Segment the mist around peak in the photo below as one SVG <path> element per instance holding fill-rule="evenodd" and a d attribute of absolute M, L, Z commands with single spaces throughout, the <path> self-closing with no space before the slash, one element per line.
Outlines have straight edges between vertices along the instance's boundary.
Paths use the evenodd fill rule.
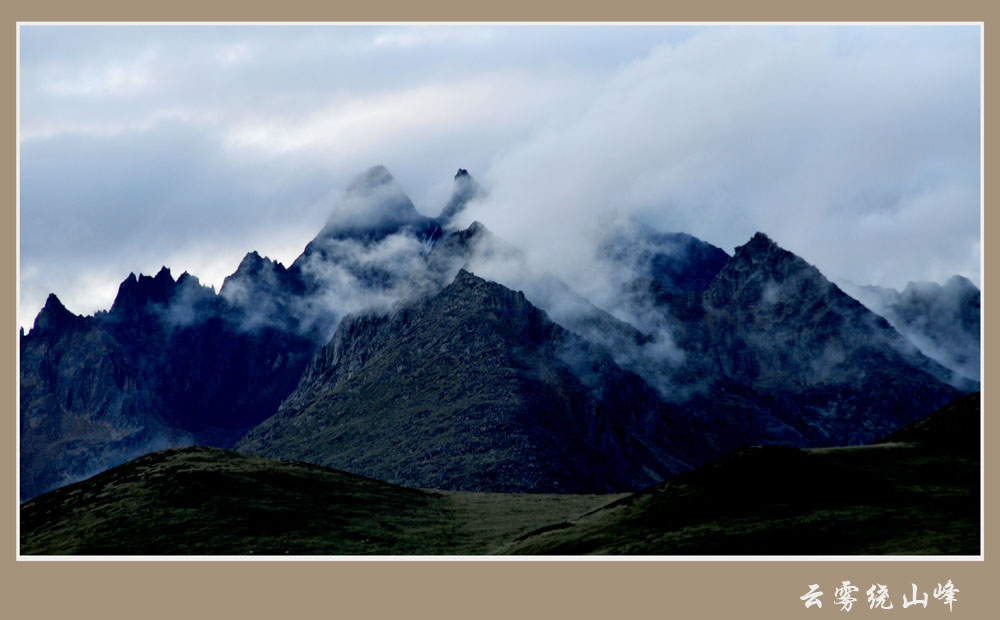
<path fill-rule="evenodd" d="M 981 379 L 981 294 L 978 288 L 966 278 L 955 274 L 943 283 L 927 282 L 909 282 L 902 292 L 888 287 L 861 286 L 848 282 L 842 283 L 845 289 L 867 307 L 884 318 L 924 354 L 954 373 L 949 382 L 964 389 L 974 389 Z"/>
<path fill-rule="evenodd" d="M 128 274 L 111 309 L 86 318 L 74 315 L 53 296 L 21 343 L 27 378 L 22 380 L 23 428 L 59 427 L 66 410 L 92 421 L 113 413 L 88 440 L 88 449 L 64 462 L 46 461 L 52 449 L 73 436 L 32 436 L 22 453 L 32 478 L 23 488 L 37 493 L 77 472 L 127 459 L 157 443 L 201 440 L 227 448 L 238 441 L 264 454 L 280 455 L 296 446 L 300 458 L 321 458 L 295 425 L 334 414 L 368 420 L 369 401 L 342 391 L 349 384 L 365 393 L 391 374 L 408 411 L 418 417 L 459 396 L 457 382 L 437 386 L 444 368 L 469 381 L 487 359 L 506 376 L 482 375 L 481 394 L 494 394 L 495 413 L 513 425 L 531 403 L 541 403 L 569 429 L 578 407 L 606 415 L 573 440 L 578 448 L 568 462 L 539 461 L 519 474 L 455 469 L 442 479 L 432 469 L 398 482 L 481 489 L 502 478 L 509 489 L 559 490 L 545 471 L 574 471 L 561 488 L 620 490 L 661 479 L 732 449 L 763 441 L 799 447 L 867 443 L 958 394 L 940 381 L 951 373 L 829 280 L 816 267 L 759 232 L 730 253 L 681 231 L 664 231 L 625 212 L 551 231 L 554 249 L 574 248 L 566 257 L 540 251 L 530 238 L 500 236 L 472 217 L 488 197 L 464 169 L 455 174 L 454 190 L 439 219 L 423 216 L 385 167 L 377 166 L 360 175 L 334 204 L 328 223 L 288 266 L 251 249 L 217 292 L 186 272 L 176 281 L 166 266 L 154 276 Z M 955 278 L 944 287 L 912 286 L 897 297 L 914 307 L 949 290 L 964 309 L 979 292 Z M 395 479 L 354 450 L 368 442 L 352 430 L 344 452 L 332 451 L 323 462 Z M 522 427 L 523 436 L 501 450 L 513 464 L 560 433 L 544 425 Z M 81 392 L 81 359 L 100 370 L 99 391 Z M 631 429 L 624 440 L 611 439 L 602 423 Z M 649 459 L 643 469 L 623 456 L 634 451 Z M 90 338 L 104 343 L 84 354 L 77 349 Z M 136 438 L 123 446 L 112 439 L 125 431 Z M 433 402 L 416 397 L 418 387 L 435 395 Z M 449 438 L 451 448 L 465 450 L 463 438 Z M 654 438 L 688 436 L 683 445 Z M 405 415 L 396 421 L 406 430 L 412 423 Z M 641 411 L 628 408 L 637 400 L 646 403 Z M 136 407 L 145 413 L 125 423 Z M 432 438 L 430 427 L 412 426 Z"/>

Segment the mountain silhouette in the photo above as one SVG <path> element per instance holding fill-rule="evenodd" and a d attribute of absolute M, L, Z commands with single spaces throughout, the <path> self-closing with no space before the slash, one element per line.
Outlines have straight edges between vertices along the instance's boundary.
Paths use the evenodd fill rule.
<path fill-rule="evenodd" d="M 251 250 L 217 292 L 186 272 L 175 280 L 166 266 L 154 276 L 128 274 L 111 308 L 91 316 L 75 316 L 52 294 L 20 344 L 21 498 L 30 498 L 158 449 L 199 444 L 327 465 L 399 484 L 432 488 L 490 491 L 601 492 L 637 490 L 752 444 L 771 443 L 799 448 L 870 443 L 933 411 L 979 383 L 947 384 L 955 373 L 931 359 L 887 321 L 839 289 L 811 265 L 759 233 L 732 254 L 687 234 L 662 232 L 632 221 L 613 228 L 593 252 L 621 284 L 612 304 L 602 307 L 544 270 L 529 265 L 515 239 L 501 240 L 478 221 L 460 230 L 454 219 L 484 191 L 464 169 L 455 174 L 453 193 L 437 218 L 422 215 L 385 167 L 377 166 L 357 177 L 333 206 L 327 223 L 288 267 Z M 961 326 L 977 324 L 978 295 L 965 295 L 960 303 Z"/>

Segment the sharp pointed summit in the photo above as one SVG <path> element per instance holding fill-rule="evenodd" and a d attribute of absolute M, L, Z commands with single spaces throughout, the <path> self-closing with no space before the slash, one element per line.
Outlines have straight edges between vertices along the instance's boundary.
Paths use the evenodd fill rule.
<path fill-rule="evenodd" d="M 168 268 L 164 266 L 159 271 L 156 276 L 149 276 L 141 274 L 137 277 L 132 273 L 122 282 L 110 311 L 112 315 L 119 316 L 141 310 L 150 304 L 164 304 L 168 302 L 173 293 L 176 284 Z"/>
<path fill-rule="evenodd" d="M 783 296 L 805 295 L 807 290 L 814 290 L 823 296 L 833 286 L 816 267 L 793 253 L 782 248 L 765 234 L 758 231 L 747 243 L 736 248 L 733 256 L 713 280 L 708 290 L 709 300 L 717 307 L 736 301 L 756 303 L 760 299 L 771 299 L 782 286 Z"/>
<path fill-rule="evenodd" d="M 160 282 L 170 282 L 172 285 L 174 282 L 170 269 L 163 265 L 154 278 L 155 281 Z"/>
<path fill-rule="evenodd" d="M 782 248 L 764 233 L 757 231 L 747 243 L 735 249 L 734 256 L 755 257 L 767 257 L 773 255 L 780 255 L 783 253 L 791 254 Z"/>
<path fill-rule="evenodd" d="M 254 274 L 258 272 L 262 269 L 277 264 L 267 257 L 263 257 L 256 251 L 251 251 L 245 255 L 237 269 L 237 274 Z"/>
<path fill-rule="evenodd" d="M 454 217 L 464 210 L 469 202 L 484 195 L 484 191 L 475 179 L 464 169 L 460 168 L 455 175 L 453 189 L 451 197 L 438 218 L 443 225 L 448 225 Z"/>
<path fill-rule="evenodd" d="M 349 183 L 346 189 L 348 193 L 369 191 L 378 187 L 395 183 L 395 179 L 386 167 L 381 165 L 377 165 L 370 168 L 363 173 L 355 177 L 353 181 Z"/>
<path fill-rule="evenodd" d="M 62 303 L 54 293 L 50 293 L 43 308 L 36 317 L 32 331 L 33 334 L 44 333 L 54 331 L 78 317 L 70 312 Z"/>
<path fill-rule="evenodd" d="M 62 303 L 54 293 L 50 293 L 43 308 L 43 312 L 58 313 L 67 313 L 68 311 Z"/>
<path fill-rule="evenodd" d="M 341 198 L 334 204 L 325 226 L 315 240 L 352 238 L 363 241 L 376 241 L 405 228 L 421 231 L 436 227 L 434 220 L 420 214 L 401 186 L 384 166 L 379 165 L 369 169 L 350 182 Z"/>
<path fill-rule="evenodd" d="M 270 293 L 284 278 L 286 270 L 282 264 L 262 256 L 256 251 L 252 251 L 246 254 L 234 273 L 225 278 L 219 292 L 220 294 L 235 302 L 234 296 L 247 295 L 251 290 L 262 289 Z"/>

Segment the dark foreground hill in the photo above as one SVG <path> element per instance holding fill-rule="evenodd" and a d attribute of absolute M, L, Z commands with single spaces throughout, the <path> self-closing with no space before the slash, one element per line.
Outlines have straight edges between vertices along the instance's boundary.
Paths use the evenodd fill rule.
<path fill-rule="evenodd" d="M 612 503 L 578 519 L 550 525 L 499 549 L 502 554 L 628 554 L 741 555 L 745 554 L 806 555 L 884 554 L 977 555 L 980 551 L 980 523 L 979 452 L 968 447 L 979 444 L 979 393 L 967 396 L 892 435 L 898 441 L 862 446 L 805 450 L 776 446 L 755 447 L 730 454 L 718 461 Z M 949 428 L 945 441 L 939 436 L 943 428 Z"/>
<path fill-rule="evenodd" d="M 978 395 L 972 395 L 899 432 L 908 442 L 803 451 L 786 447 L 756 447 L 732 453 L 715 463 L 630 495 L 500 494 L 429 491 L 401 487 L 316 466 L 251 456 L 213 448 L 172 449 L 141 457 L 89 479 L 43 495 L 21 506 L 21 554 L 30 554 L 514 554 L 797 555 L 898 554 L 966 555 L 979 553 L 979 455 L 966 449 L 978 443 Z M 933 441 L 943 426 L 964 437 L 963 441 Z"/>
<path fill-rule="evenodd" d="M 147 555 L 178 554 L 336 555 L 473 554 L 491 553 L 495 546 L 550 523 L 586 513 L 622 495 L 569 495 L 457 493 L 411 489 L 313 465 L 263 458 L 215 448 L 194 447 L 166 450 L 141 457 L 88 479 L 45 494 L 21 506 L 21 554 Z"/>

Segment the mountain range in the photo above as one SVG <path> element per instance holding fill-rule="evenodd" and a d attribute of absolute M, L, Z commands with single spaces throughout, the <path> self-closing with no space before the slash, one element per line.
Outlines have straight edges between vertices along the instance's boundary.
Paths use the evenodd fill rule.
<path fill-rule="evenodd" d="M 250 251 L 217 292 L 186 272 L 175 280 L 166 266 L 154 276 L 128 275 L 110 310 L 77 317 L 52 294 L 20 344 L 21 499 L 28 499 L 159 449 L 201 445 L 325 466 L 408 487 L 485 492 L 603 493 L 640 491 L 740 449 L 763 443 L 799 448 L 867 444 L 978 388 L 978 374 L 955 372 L 947 356 L 930 356 L 909 328 L 945 343 L 956 323 L 939 315 L 940 304 L 899 300 L 895 313 L 877 314 L 828 280 L 819 270 L 759 232 L 732 254 L 687 234 L 659 232 L 635 220 L 610 228 L 592 252 L 620 286 L 610 300 L 589 300 L 546 271 L 530 265 L 514 240 L 499 239 L 478 222 L 464 224 L 467 207 L 486 194 L 466 170 L 457 171 L 452 195 L 437 217 L 422 216 L 385 167 L 374 167 L 350 184 L 321 231 L 289 267 Z M 962 287 L 954 298 L 948 283 L 939 297 L 953 299 L 962 330 L 978 329 L 979 296 Z"/>

